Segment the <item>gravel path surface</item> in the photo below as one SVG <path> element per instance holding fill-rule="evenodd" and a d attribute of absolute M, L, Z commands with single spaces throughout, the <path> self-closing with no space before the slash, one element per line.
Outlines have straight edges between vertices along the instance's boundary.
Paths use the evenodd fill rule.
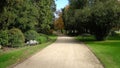
<path fill-rule="evenodd" d="M 77 41 L 72 37 L 62 36 L 64 37 L 58 37 L 57 41 L 52 44 L 36 54 L 29 58 L 23 62 L 15 66 L 14 68 L 104 68 L 97 58 L 96 57 L 88 48 L 88 47 L 81 43 L 80 43 Z"/>

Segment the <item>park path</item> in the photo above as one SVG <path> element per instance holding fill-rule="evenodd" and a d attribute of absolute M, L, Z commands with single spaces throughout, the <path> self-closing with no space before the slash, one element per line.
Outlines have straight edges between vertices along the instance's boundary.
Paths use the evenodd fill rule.
<path fill-rule="evenodd" d="M 88 47 L 81 43 L 80 43 L 77 41 L 72 37 L 62 36 L 64 37 L 58 37 L 58 39 L 52 44 L 36 54 L 29 58 L 23 62 L 15 66 L 14 68 L 104 68 L 97 58 L 96 57 L 88 48 Z"/>

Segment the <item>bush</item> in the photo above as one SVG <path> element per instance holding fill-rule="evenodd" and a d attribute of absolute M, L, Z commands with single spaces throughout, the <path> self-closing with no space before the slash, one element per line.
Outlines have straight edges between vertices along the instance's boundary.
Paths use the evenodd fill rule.
<path fill-rule="evenodd" d="M 49 39 L 50 38 L 46 35 L 42 34 L 41 33 L 37 39 L 38 42 L 42 44 L 43 43 L 47 42 Z"/>
<path fill-rule="evenodd" d="M 0 45 L 5 46 L 8 44 L 8 31 L 7 30 L 3 31 L 4 30 L 0 31 Z"/>
<path fill-rule="evenodd" d="M 24 36 L 25 34 L 25 39 L 28 40 L 36 40 L 37 38 L 38 36 L 39 38 L 39 34 L 35 31 L 33 30 L 30 30 L 26 32 L 25 32 Z"/>
<path fill-rule="evenodd" d="M 12 47 L 20 47 L 24 45 L 25 38 L 24 37 L 23 33 L 21 32 L 22 31 L 16 28 L 12 28 L 14 29 L 9 30 L 9 45 Z"/>

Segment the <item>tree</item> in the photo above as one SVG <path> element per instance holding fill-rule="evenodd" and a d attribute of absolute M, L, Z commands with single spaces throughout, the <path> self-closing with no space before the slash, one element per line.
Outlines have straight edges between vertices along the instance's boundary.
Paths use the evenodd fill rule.
<path fill-rule="evenodd" d="M 88 5 L 88 0 L 69 0 L 70 6 L 71 8 L 76 9 L 81 9 Z"/>
<path fill-rule="evenodd" d="M 7 4 L 4 8 L 4 10 L 2 14 L 1 15 L 0 20 L 1 28 L 0 29 L 10 29 L 15 27 L 20 29 L 24 32 L 31 29 L 34 29 L 36 24 L 37 24 L 37 19 L 36 19 L 38 16 L 37 17 L 38 13 L 37 9 L 34 4 L 31 3 L 33 2 L 26 0 L 27 1 L 19 0 L 8 0 L 7 3 Z"/>
<path fill-rule="evenodd" d="M 104 40 L 109 34 L 109 33 L 113 28 L 118 27 L 120 26 L 120 3 L 117 2 L 117 0 L 91 0 L 87 1 L 79 0 L 70 0 L 70 5 L 69 5 L 70 7 L 67 11 L 65 7 L 63 10 L 63 19 L 65 23 L 65 29 L 68 30 L 77 30 L 79 34 L 85 33 L 89 33 L 95 36 L 96 40 Z"/>
<path fill-rule="evenodd" d="M 55 19 L 54 26 L 56 30 L 61 30 L 61 33 L 64 28 L 64 23 L 62 17 L 62 13 L 60 11 L 59 16 L 56 20 Z"/>
<path fill-rule="evenodd" d="M 92 11 L 89 24 L 90 26 L 89 27 L 91 34 L 93 34 L 96 38 L 98 40 L 103 40 L 107 37 L 110 32 L 114 27 L 114 26 L 119 25 L 120 21 L 119 23 L 120 19 L 120 15 L 119 17 L 120 10 L 119 5 L 117 5 L 116 1 L 111 1 L 113 0 L 109 1 L 105 2 L 107 3 L 103 3 L 101 2 L 95 5 L 91 10 Z"/>
<path fill-rule="evenodd" d="M 53 24 L 54 18 L 54 13 L 53 12 L 55 11 L 55 7 L 54 0 L 40 0 L 37 4 L 39 12 L 39 16 L 38 20 L 39 22 L 37 26 L 37 30 L 40 34 L 41 32 L 47 34 L 49 31 L 51 27 L 51 24 Z M 41 11 L 41 9 L 42 9 L 42 10 Z"/>
<path fill-rule="evenodd" d="M 84 29 L 82 25 L 81 24 L 80 20 L 77 18 L 78 14 L 76 13 L 80 13 L 78 12 L 82 10 L 80 9 L 82 9 L 86 6 L 88 5 L 88 1 L 86 0 L 69 0 L 69 4 L 70 2 L 69 7 L 70 8 L 65 7 L 63 10 L 63 20 L 65 24 L 65 28 L 67 31 L 67 32 L 71 34 L 71 33 L 75 33 L 74 34 L 83 32 L 83 28 Z M 77 21 L 77 19 L 78 19 L 78 20 Z M 79 26 L 78 27 L 78 25 L 79 25 Z"/>
<path fill-rule="evenodd" d="M 68 31 L 66 32 L 70 34 L 74 32 L 72 31 L 75 31 L 75 26 L 74 28 L 75 24 L 74 11 L 72 11 L 72 10 L 69 6 L 65 6 L 67 7 L 63 9 L 63 15 L 62 15 L 65 28 L 66 31 Z"/>
<path fill-rule="evenodd" d="M 22 30 L 22 32 L 25 32 L 29 30 L 36 30 L 40 33 L 47 33 L 51 28 L 52 27 L 53 27 L 54 16 L 55 6 L 54 0 L 4 0 L 4 1 L 2 0 L 2 3 L 0 3 L 0 8 L 4 8 L 5 9 L 1 11 L 3 11 L 0 15 L 0 26 L 1 24 L 0 30 L 2 30 L 11 29 L 15 27 L 16 28 L 18 28 Z"/>

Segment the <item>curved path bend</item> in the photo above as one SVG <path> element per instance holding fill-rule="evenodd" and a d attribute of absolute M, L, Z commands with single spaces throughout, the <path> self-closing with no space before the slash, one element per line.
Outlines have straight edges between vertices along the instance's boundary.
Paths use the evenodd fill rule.
<path fill-rule="evenodd" d="M 29 58 L 23 62 L 15 66 L 14 68 L 104 68 L 97 58 L 96 57 L 88 48 L 88 47 L 81 43 L 80 43 L 77 41 L 72 37 L 62 36 L 64 37 L 58 37 L 58 39 L 52 44 L 36 54 Z"/>

